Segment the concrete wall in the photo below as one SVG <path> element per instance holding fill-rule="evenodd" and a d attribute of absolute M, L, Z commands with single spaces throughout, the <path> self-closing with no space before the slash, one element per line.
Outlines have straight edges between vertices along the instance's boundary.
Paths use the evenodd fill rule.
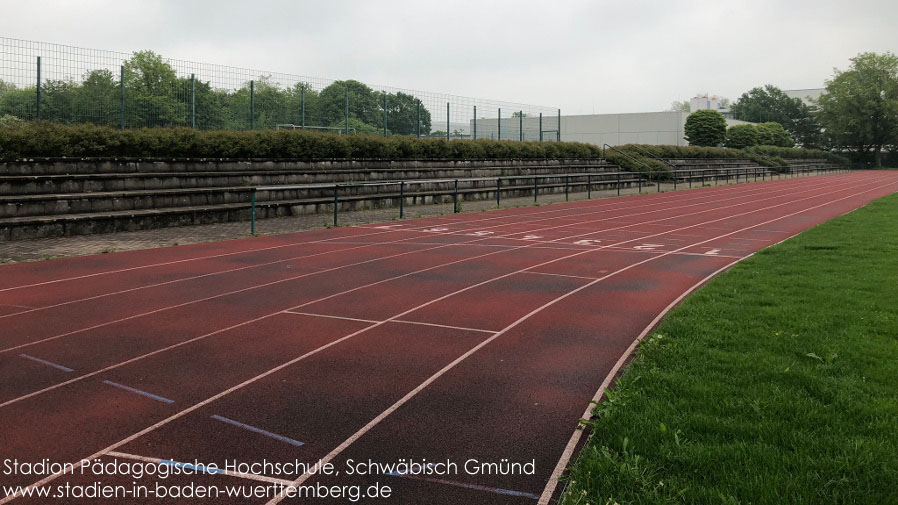
<path fill-rule="evenodd" d="M 684 138 L 684 124 L 689 113 L 664 111 L 665 112 L 610 114 L 574 115 L 561 117 L 561 140 L 589 143 L 601 146 L 607 143 L 614 146 L 632 143 L 656 145 L 689 145 Z M 501 138 L 505 140 L 520 140 L 521 122 L 517 117 L 501 120 Z M 477 123 L 478 138 L 498 138 L 498 122 L 494 119 L 480 119 Z M 539 118 L 524 117 L 523 122 L 524 140 L 539 140 Z M 556 129 L 557 118 L 543 118 L 543 130 Z M 746 123 L 738 120 L 727 119 L 728 126 Z M 544 140 L 555 140 L 554 132 L 544 134 Z"/>

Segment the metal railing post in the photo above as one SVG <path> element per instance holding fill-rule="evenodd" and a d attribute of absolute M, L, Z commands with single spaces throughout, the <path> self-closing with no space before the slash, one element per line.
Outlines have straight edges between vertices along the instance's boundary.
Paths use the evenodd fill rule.
<path fill-rule="evenodd" d="M 454 209 L 454 213 L 458 213 L 459 212 L 458 201 L 458 183 L 459 183 L 458 179 L 455 179 L 454 183 L 453 202 Z"/>
<path fill-rule="evenodd" d="M 538 202 L 537 201 L 538 193 L 538 179 L 535 175 L 533 179 L 534 183 L 534 203 Z"/>
<path fill-rule="evenodd" d="M 565 178 L 565 201 L 569 201 L 569 193 L 570 179 L 570 175 L 566 175 Z"/>
<path fill-rule="evenodd" d="M 334 183 L 334 199 L 333 206 L 334 204 L 333 213 L 333 226 L 336 227 L 338 226 L 338 220 L 339 198 L 339 185 Z"/>
<path fill-rule="evenodd" d="M 621 173 L 619 169 L 617 172 L 617 181 L 616 186 L 617 192 L 617 196 L 620 196 L 621 186 Z"/>
<path fill-rule="evenodd" d="M 251 235 L 255 237 L 256 219 L 256 188 L 253 188 L 251 192 Z"/>
<path fill-rule="evenodd" d="M 587 198 L 591 200 L 591 188 L 592 190 L 591 183 L 591 174 L 587 174 Z"/>
<path fill-rule="evenodd" d="M 497 182 L 496 199 L 497 207 L 501 207 L 501 177 L 497 177 Z"/>
<path fill-rule="evenodd" d="M 691 168 L 689 171 L 689 188 L 692 189 L 693 181 L 693 171 Z"/>
<path fill-rule="evenodd" d="M 399 214 L 400 219 L 404 219 L 404 190 L 405 182 L 401 180 L 400 185 L 400 216 Z"/>

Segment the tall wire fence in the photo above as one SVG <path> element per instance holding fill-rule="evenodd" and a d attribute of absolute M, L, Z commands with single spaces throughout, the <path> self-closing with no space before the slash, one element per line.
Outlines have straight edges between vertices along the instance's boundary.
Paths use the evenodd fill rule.
<path fill-rule="evenodd" d="M 0 115 L 70 124 L 89 123 L 119 128 L 176 127 L 240 130 L 265 129 L 308 129 L 343 134 L 357 133 L 446 138 L 560 141 L 560 109 L 367 84 L 353 80 L 334 80 L 171 59 L 146 51 L 123 53 L 0 37 Z"/>

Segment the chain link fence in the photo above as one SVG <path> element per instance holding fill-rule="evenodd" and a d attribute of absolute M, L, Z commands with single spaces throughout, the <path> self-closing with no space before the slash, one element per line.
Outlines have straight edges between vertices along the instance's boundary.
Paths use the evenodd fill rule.
<path fill-rule="evenodd" d="M 0 37 L 0 117 L 11 116 L 25 120 L 39 120 L 70 124 L 90 123 L 118 128 L 169 127 L 240 130 L 267 129 L 306 129 L 344 134 L 361 133 L 389 136 L 400 135 L 421 137 L 514 140 L 560 140 L 560 109 L 366 84 L 355 80 L 334 80 L 169 59 L 149 51 L 123 53 Z"/>

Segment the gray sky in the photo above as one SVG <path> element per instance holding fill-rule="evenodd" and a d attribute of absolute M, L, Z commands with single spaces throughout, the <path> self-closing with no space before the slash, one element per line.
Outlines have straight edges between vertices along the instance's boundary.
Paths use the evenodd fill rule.
<path fill-rule="evenodd" d="M 167 57 L 333 79 L 353 78 L 368 83 L 562 108 L 565 114 L 657 111 L 668 108 L 672 100 L 685 100 L 704 90 L 733 99 L 752 87 L 771 83 L 785 89 L 822 87 L 835 68 L 846 69 L 849 58 L 863 51 L 898 52 L 898 3 L 893 0 L 789 1 L 782 0 L 650 1 L 523 0 L 519 1 L 334 0 L 302 1 L 274 0 L 235 1 L 219 0 L 96 0 L 23 2 L 19 0 L 1 0 L 0 35 L 84 47 L 125 51 L 151 49 Z"/>

